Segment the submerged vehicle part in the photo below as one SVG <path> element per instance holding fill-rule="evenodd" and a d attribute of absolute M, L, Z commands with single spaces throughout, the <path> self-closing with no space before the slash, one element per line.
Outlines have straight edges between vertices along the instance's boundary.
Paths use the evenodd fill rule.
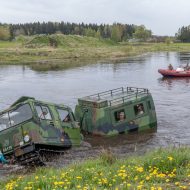
<path fill-rule="evenodd" d="M 79 146 L 81 142 L 81 138 L 80 129 L 78 124 L 75 120 L 72 110 L 67 106 L 48 103 L 36 100 L 34 98 L 26 97 L 22 97 L 14 103 L 10 108 L 0 113 L 0 148 L 5 156 L 5 157 L 10 159 L 14 156 L 15 160 L 21 163 L 21 164 L 25 164 L 33 162 L 37 162 L 41 163 L 41 159 L 40 151 L 45 150 L 50 152 L 54 152 L 69 148 L 72 146 Z"/>
<path fill-rule="evenodd" d="M 75 115 L 77 119 L 81 121 L 81 127 L 83 132 L 94 135 L 107 136 L 112 136 L 112 135 L 128 133 L 136 131 L 143 131 L 149 129 L 155 131 L 157 128 L 157 121 L 155 108 L 153 100 L 151 95 L 148 89 L 143 88 L 127 87 L 123 87 L 114 89 L 107 91 L 88 96 L 83 98 L 78 99 L 78 104 L 75 109 Z"/>

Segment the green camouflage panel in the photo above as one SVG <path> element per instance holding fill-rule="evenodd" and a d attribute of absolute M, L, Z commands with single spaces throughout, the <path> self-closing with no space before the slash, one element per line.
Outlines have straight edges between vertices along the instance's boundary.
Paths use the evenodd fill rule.
<path fill-rule="evenodd" d="M 98 135 L 109 136 L 137 131 L 142 131 L 150 129 L 156 130 L 157 126 L 157 121 L 154 103 L 151 95 L 147 89 L 143 89 L 130 87 L 125 88 L 119 88 L 89 96 L 82 98 L 78 100 L 78 104 L 75 108 L 75 115 L 77 119 L 81 121 L 81 127 L 83 131 L 91 134 Z"/>
<path fill-rule="evenodd" d="M 59 105 L 38 101 L 33 98 L 27 97 L 22 97 L 14 103 L 10 108 L 0 113 L 0 150 L 2 150 L 5 155 L 9 155 L 19 152 L 18 155 L 21 156 L 23 147 L 31 146 L 34 147 L 46 147 L 56 149 L 67 148 L 73 146 L 79 146 L 82 138 L 80 132 L 80 128 L 73 115 L 72 110 L 68 107 L 63 105 Z"/>

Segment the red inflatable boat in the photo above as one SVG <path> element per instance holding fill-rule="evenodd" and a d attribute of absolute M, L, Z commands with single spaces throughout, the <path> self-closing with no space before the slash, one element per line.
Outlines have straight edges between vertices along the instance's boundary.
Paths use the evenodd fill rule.
<path fill-rule="evenodd" d="M 180 71 L 172 70 L 164 69 L 160 69 L 157 71 L 165 77 L 190 77 L 190 70 L 186 71 Z"/>

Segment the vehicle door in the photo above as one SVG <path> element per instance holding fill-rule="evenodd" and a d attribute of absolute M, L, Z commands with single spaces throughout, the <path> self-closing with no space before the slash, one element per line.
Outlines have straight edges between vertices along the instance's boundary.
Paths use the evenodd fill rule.
<path fill-rule="evenodd" d="M 53 114 L 51 113 L 50 108 L 48 105 L 44 104 L 35 104 L 35 107 L 39 121 L 40 125 L 40 130 L 39 128 L 40 135 L 44 138 L 49 141 L 55 141 L 58 136 L 58 130 L 55 126 L 55 122 L 53 118 Z"/>
<path fill-rule="evenodd" d="M 64 131 L 69 138 L 69 139 L 72 143 L 72 145 L 79 145 L 81 140 L 80 128 L 78 124 L 75 120 L 75 119 L 74 115 L 72 111 L 68 109 L 60 107 L 57 107 L 57 111 L 59 115 L 60 121 Z"/>

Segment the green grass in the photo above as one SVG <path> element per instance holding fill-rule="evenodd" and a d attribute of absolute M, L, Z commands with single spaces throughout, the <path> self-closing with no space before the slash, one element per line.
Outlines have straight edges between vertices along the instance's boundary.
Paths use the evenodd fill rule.
<path fill-rule="evenodd" d="M 71 67 L 79 65 L 90 60 L 94 60 L 93 63 L 97 61 L 108 61 L 124 59 L 130 56 L 138 55 L 149 52 L 167 51 L 184 52 L 190 52 L 190 43 L 173 43 L 169 45 L 162 43 L 117 43 L 110 40 L 101 39 L 83 36 L 71 35 L 38 35 L 29 37 L 23 36 L 18 37 L 15 41 L 11 42 L 6 42 L 0 41 L 0 64 L 5 65 L 11 64 L 28 65 L 33 69 L 38 70 L 56 70 L 68 68 L 69 64 Z M 50 47 L 50 39 L 54 39 L 57 43 L 57 47 Z"/>
<path fill-rule="evenodd" d="M 148 153 L 143 156 L 133 156 L 123 159 L 117 159 L 113 154 L 108 151 L 103 151 L 102 155 L 97 160 L 88 160 L 82 163 L 76 163 L 61 169 L 49 168 L 39 168 L 34 173 L 23 176 L 13 176 L 6 181 L 0 183 L 0 188 L 8 190 L 18 190 L 27 189 L 40 190 L 79 189 L 115 189 L 113 190 L 128 189 L 132 190 L 141 189 L 147 190 L 184 189 L 190 189 L 190 150 L 187 146 L 182 148 L 177 148 L 159 149 L 153 152 Z"/>

